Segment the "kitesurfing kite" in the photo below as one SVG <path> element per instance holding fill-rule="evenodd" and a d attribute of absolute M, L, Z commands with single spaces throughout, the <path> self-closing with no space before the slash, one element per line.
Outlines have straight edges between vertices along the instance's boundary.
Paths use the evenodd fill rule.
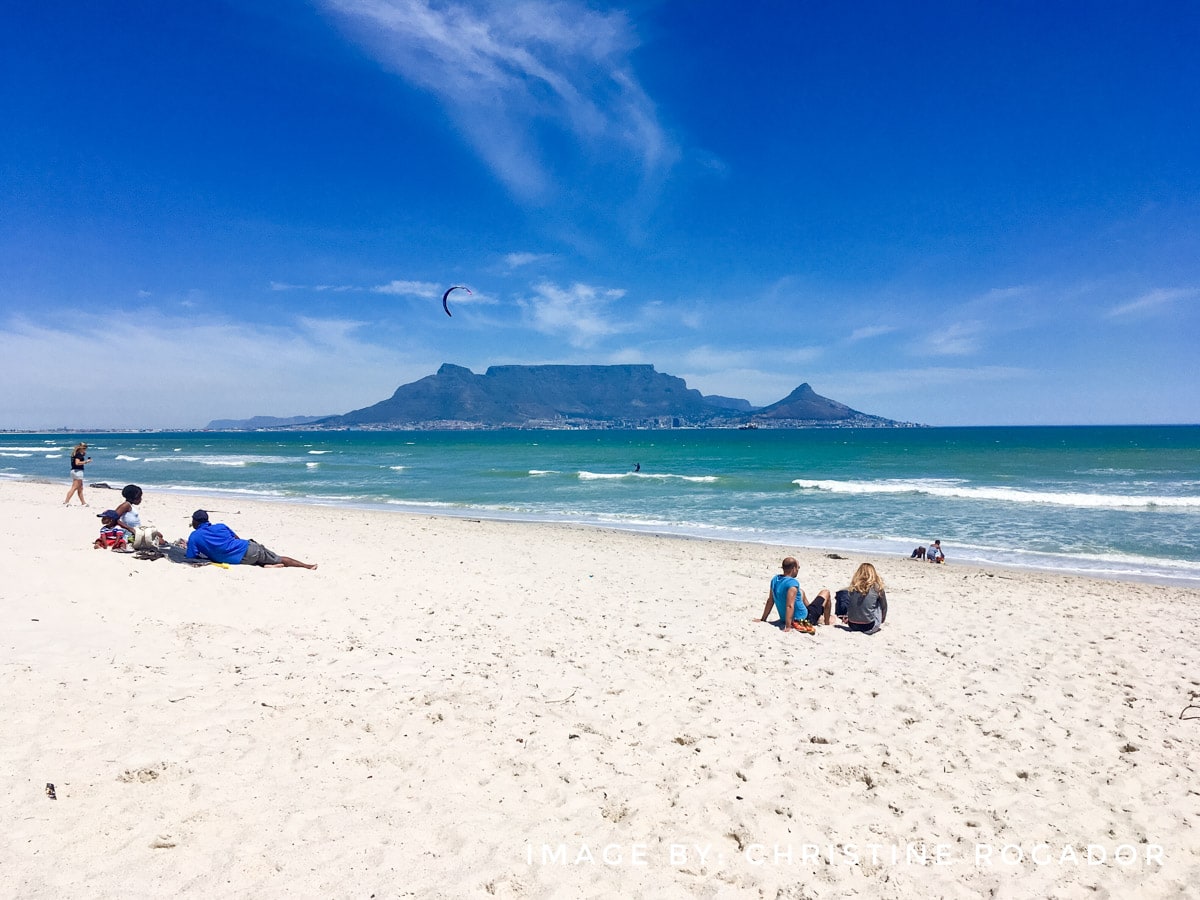
<path fill-rule="evenodd" d="M 453 286 L 446 290 L 442 299 L 444 309 L 448 317 L 452 315 L 448 306 L 448 298 L 452 291 L 459 289 L 464 290 L 469 294 L 472 293 L 469 288 L 460 285 L 458 286 Z"/>

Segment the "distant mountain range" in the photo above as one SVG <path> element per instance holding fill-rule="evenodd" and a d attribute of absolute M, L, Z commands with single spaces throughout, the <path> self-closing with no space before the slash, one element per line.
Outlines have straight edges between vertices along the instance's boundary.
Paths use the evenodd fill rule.
<path fill-rule="evenodd" d="M 288 417 L 256 416 L 249 419 L 240 420 L 226 419 L 213 420 L 206 426 L 206 430 L 255 430 L 271 428 L 285 428 L 311 424 L 328 417 L 322 416 L 300 416 Z"/>
<path fill-rule="evenodd" d="M 390 398 L 343 415 L 283 419 L 263 416 L 245 420 L 215 420 L 206 427 L 212 430 L 253 430 L 275 428 L 336 429 L 379 429 L 532 427 L 541 428 L 686 427 L 898 427 L 910 424 L 864 413 L 819 395 L 806 382 L 779 402 L 759 408 L 742 399 L 702 394 L 677 377 L 657 372 L 652 365 L 573 366 L 567 365 L 524 366 L 520 365 L 493 366 L 480 376 L 461 366 L 442 364 L 437 373 L 399 387 Z"/>

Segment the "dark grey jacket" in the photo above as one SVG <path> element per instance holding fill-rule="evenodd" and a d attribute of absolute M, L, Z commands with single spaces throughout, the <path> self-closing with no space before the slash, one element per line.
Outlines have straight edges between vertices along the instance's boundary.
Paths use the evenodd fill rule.
<path fill-rule="evenodd" d="M 854 591 L 845 591 L 847 604 L 847 617 L 849 622 L 860 624 L 873 623 L 880 626 L 885 620 L 887 613 L 887 605 L 886 594 L 878 591 L 873 587 L 865 594 Z"/>

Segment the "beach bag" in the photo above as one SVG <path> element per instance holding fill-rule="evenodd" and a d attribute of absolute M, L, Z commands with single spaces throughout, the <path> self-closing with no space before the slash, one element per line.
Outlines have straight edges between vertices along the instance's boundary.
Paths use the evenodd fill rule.
<path fill-rule="evenodd" d="M 153 526 L 137 526 L 134 532 L 131 543 L 134 550 L 144 550 L 157 549 L 157 546 L 152 537 L 154 531 Z"/>

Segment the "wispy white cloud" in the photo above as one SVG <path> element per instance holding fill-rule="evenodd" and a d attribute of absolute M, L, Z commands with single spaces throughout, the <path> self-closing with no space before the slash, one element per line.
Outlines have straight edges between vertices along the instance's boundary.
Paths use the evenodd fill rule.
<path fill-rule="evenodd" d="M 679 364 L 692 371 L 708 373 L 717 372 L 733 369 L 750 369 L 763 360 L 761 351 L 722 348 L 709 345 L 688 348 L 679 359 Z"/>
<path fill-rule="evenodd" d="M 856 342 L 869 339 L 891 333 L 897 331 L 896 327 L 888 325 L 875 325 L 862 327 L 854 330 L 847 340 L 850 342 Z"/>
<path fill-rule="evenodd" d="M 923 395 L 927 390 L 943 389 L 972 384 L 990 384 L 1024 380 L 1036 374 L 1023 367 L 988 365 L 975 367 L 934 366 L 845 373 L 838 376 L 837 389 L 856 395 Z"/>
<path fill-rule="evenodd" d="M 550 254 L 544 254 L 528 252 L 514 252 L 505 255 L 504 259 L 505 263 L 509 269 L 515 269 L 537 263 L 543 262 L 552 258 Z"/>
<path fill-rule="evenodd" d="M 698 167 L 704 171 L 722 178 L 727 177 L 730 173 L 730 166 L 725 160 L 714 154 L 704 151 L 698 151 L 693 154 L 693 161 Z"/>
<path fill-rule="evenodd" d="M 242 418 L 254 415 L 336 414 L 373 403 L 389 395 L 397 385 L 429 374 L 439 363 L 418 346 L 382 346 L 369 342 L 370 331 L 355 319 L 303 318 L 294 323 L 246 328 L 246 323 L 222 318 L 207 309 L 204 316 L 171 317 L 148 308 L 78 315 L 69 329 L 17 317 L 0 322 L 0 339 L 13 372 L 9 380 L 4 426 L 17 428 L 76 427 L 201 427 L 213 418 Z M 126 358 L 131 337 L 136 341 L 140 390 L 102 390 L 115 359 Z M 79 391 L 46 374 L 47 359 L 69 359 L 82 384 L 93 383 L 101 389 Z"/>
<path fill-rule="evenodd" d="M 605 364 L 616 365 L 630 365 L 641 364 L 660 365 L 661 361 L 652 360 L 643 347 L 622 347 L 608 354 L 603 361 Z"/>
<path fill-rule="evenodd" d="M 978 300 L 984 303 L 1002 304 L 1009 301 L 1028 297 L 1034 292 L 1030 285 L 1015 285 L 1003 288 L 993 288 L 984 293 Z"/>
<path fill-rule="evenodd" d="M 1106 314 L 1109 318 L 1126 317 L 1154 313 L 1165 307 L 1171 306 L 1180 301 L 1200 299 L 1200 291 L 1193 289 L 1157 289 L 1148 292 L 1131 301 L 1112 308 Z"/>
<path fill-rule="evenodd" d="M 689 348 L 679 356 L 674 364 L 694 372 L 715 373 L 732 370 L 749 370 L 761 367 L 769 357 L 772 371 L 781 372 L 789 379 L 794 377 L 786 371 L 791 366 L 805 366 L 821 358 L 825 351 L 819 347 L 799 345 L 795 346 L 773 347 L 767 355 L 760 349 L 730 349 L 706 345 Z"/>
<path fill-rule="evenodd" d="M 336 293 L 352 293 L 367 292 L 387 295 L 429 298 L 440 295 L 444 287 L 434 283 L 411 280 L 394 280 L 385 284 L 369 286 L 360 285 L 298 284 L 270 281 L 270 289 L 275 292 L 298 291 L 317 293 L 331 292 Z"/>
<path fill-rule="evenodd" d="M 1036 407 L 1043 393 L 1030 387 L 1042 383 L 1043 374 L 1035 369 L 1009 365 L 956 366 L 949 364 L 873 370 L 845 368 L 822 375 L 820 384 L 813 385 L 818 392 L 865 412 L 905 421 L 936 423 L 956 420 L 969 423 L 1026 423 L 1037 420 Z"/>
<path fill-rule="evenodd" d="M 924 333 L 918 345 L 918 352 L 925 355 L 956 356 L 968 356 L 978 352 L 981 345 L 982 324 L 978 322 L 951 322 L 947 324 L 935 323 L 931 329 Z"/>
<path fill-rule="evenodd" d="M 321 293 L 326 292 L 342 293 L 347 292 L 358 292 L 364 290 L 362 286 L 346 285 L 330 285 L 324 284 L 308 285 L 295 284 L 271 281 L 270 289 L 277 292 L 284 291 L 301 291 Z"/>
<path fill-rule="evenodd" d="M 394 280 L 386 284 L 375 286 L 370 289 L 373 293 L 402 296 L 413 296 L 423 298 L 430 298 L 441 295 L 445 288 L 439 285 L 427 282 L 403 280 Z"/>
<path fill-rule="evenodd" d="M 572 346 L 581 347 L 593 346 L 600 339 L 628 330 L 629 326 L 611 315 L 611 304 L 625 295 L 625 290 L 599 288 L 577 282 L 567 289 L 545 281 L 534 286 L 534 296 L 519 301 L 530 324 L 538 332 L 564 337 Z"/>
<path fill-rule="evenodd" d="M 626 159 L 634 159 L 644 178 L 654 176 L 670 165 L 676 153 L 658 121 L 655 107 L 634 76 L 630 55 L 639 42 L 626 16 L 620 11 L 599 12 L 579 0 L 464 0 L 455 3 L 432 0 L 321 0 L 382 65 L 437 97 L 482 158 L 514 194 L 529 199 L 543 197 L 550 185 L 549 167 L 537 133 L 548 126 L 568 135 L 591 155 L 618 150 Z"/>

